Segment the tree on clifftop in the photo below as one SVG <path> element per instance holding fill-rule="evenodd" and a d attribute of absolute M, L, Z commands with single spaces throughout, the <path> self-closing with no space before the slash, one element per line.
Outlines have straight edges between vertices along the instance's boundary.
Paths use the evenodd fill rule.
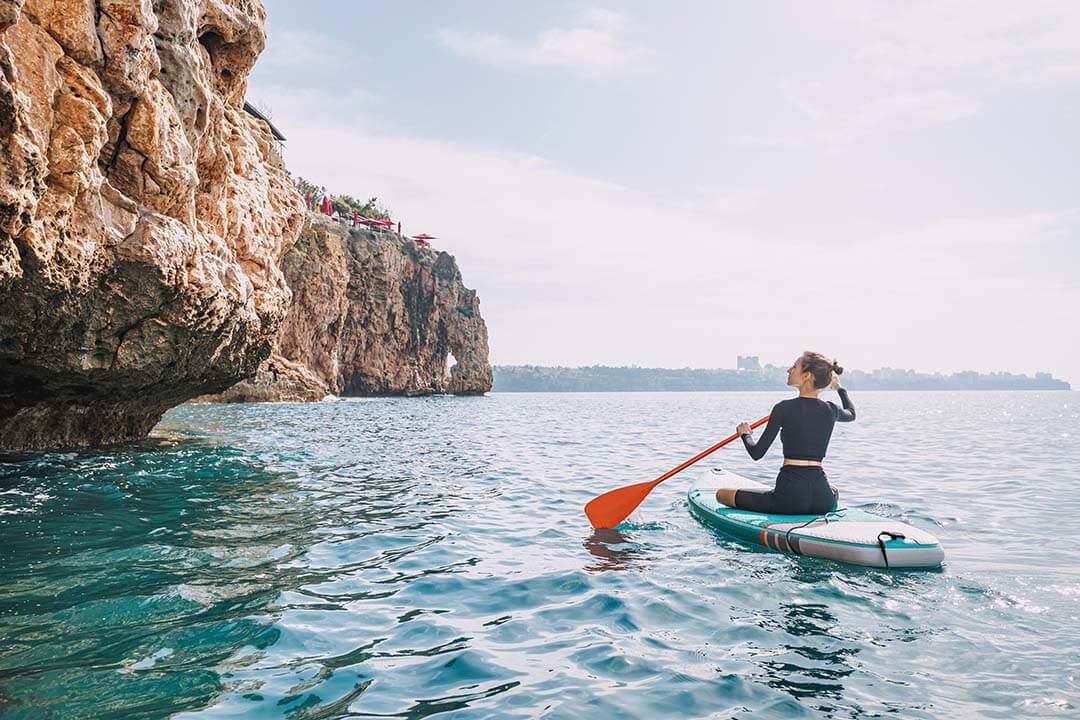
<path fill-rule="evenodd" d="M 323 196 L 326 192 L 326 187 L 318 185 L 298 176 L 295 181 L 296 187 L 299 193 L 306 198 L 310 197 L 311 201 L 317 203 Z"/>
<path fill-rule="evenodd" d="M 388 208 L 380 207 L 376 197 L 372 197 L 364 203 L 349 195 L 331 195 L 331 201 L 335 210 L 348 217 L 356 210 L 361 217 L 373 219 L 389 219 L 391 215 Z"/>
<path fill-rule="evenodd" d="M 391 215 L 390 209 L 379 205 L 377 197 L 372 197 L 365 202 L 359 200 L 350 195 L 344 194 L 339 195 L 331 194 L 330 199 L 334 210 L 344 217 L 351 217 L 354 212 L 358 212 L 361 217 L 373 219 L 385 220 L 390 219 Z M 312 182 L 298 176 L 295 181 L 298 192 L 305 197 L 310 197 L 312 202 L 317 204 L 327 192 L 326 187 Z"/>

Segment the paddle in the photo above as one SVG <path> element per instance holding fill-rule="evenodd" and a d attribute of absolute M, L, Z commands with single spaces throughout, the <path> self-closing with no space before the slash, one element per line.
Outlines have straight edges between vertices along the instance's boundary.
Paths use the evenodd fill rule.
<path fill-rule="evenodd" d="M 583 508 L 593 528 L 612 528 L 628 517 L 653 489 L 662 482 L 740 437 L 737 433 L 732 435 L 662 475 L 655 480 L 615 489 L 594 498 Z M 770 420 L 768 415 L 751 424 L 751 430 L 760 426 Z"/>

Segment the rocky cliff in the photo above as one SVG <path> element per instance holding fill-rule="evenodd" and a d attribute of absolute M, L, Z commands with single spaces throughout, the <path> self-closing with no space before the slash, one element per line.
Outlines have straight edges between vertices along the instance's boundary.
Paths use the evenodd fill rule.
<path fill-rule="evenodd" d="M 314 216 L 282 263 L 294 299 L 270 357 L 253 377 L 209 401 L 317 400 L 327 395 L 417 395 L 438 393 L 479 394 L 491 389 L 492 375 L 488 357 L 487 333 L 475 291 L 465 288 L 454 257 L 388 233 L 346 228 L 320 216 Z M 457 362 L 448 370 L 449 355 Z"/>
<path fill-rule="evenodd" d="M 0 450 L 102 444 L 145 435 L 167 408 L 201 393 L 220 391 L 252 373 L 267 356 L 290 299 L 279 261 L 301 231 L 303 205 L 274 149 L 268 126 L 242 111 L 248 73 L 264 45 L 264 8 L 253 0 L 0 0 Z"/>

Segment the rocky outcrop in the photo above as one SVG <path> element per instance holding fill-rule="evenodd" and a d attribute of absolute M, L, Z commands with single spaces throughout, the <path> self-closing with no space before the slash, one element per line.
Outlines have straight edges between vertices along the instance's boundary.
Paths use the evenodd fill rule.
<path fill-rule="evenodd" d="M 481 394 L 491 389 L 492 373 L 488 358 L 487 333 L 475 291 L 465 288 L 454 257 L 388 233 L 378 233 L 363 229 L 346 230 L 333 221 L 315 215 L 282 264 L 294 298 L 272 352 L 253 377 L 220 395 L 202 399 L 223 401 L 318 400 L 327 395 L 372 395 Z M 452 354 L 455 364 L 448 370 L 448 359 Z"/>
<path fill-rule="evenodd" d="M 201 393 L 220 391 L 253 372 L 269 353 L 290 298 L 279 261 L 300 231 L 304 208 L 278 155 L 267 124 L 242 112 L 247 76 L 265 43 L 263 6 L 253 0 L 0 0 L 0 450 L 99 444 L 139 437 L 147 433 L 167 408 Z"/>

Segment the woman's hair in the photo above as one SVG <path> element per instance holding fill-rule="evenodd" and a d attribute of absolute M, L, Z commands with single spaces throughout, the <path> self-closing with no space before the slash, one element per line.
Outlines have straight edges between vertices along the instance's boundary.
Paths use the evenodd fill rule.
<path fill-rule="evenodd" d="M 801 358 L 802 372 L 809 372 L 813 375 L 815 389 L 822 389 L 828 386 L 832 379 L 832 374 L 841 375 L 844 369 L 834 360 L 830 360 L 820 353 L 809 351 L 805 351 Z"/>

